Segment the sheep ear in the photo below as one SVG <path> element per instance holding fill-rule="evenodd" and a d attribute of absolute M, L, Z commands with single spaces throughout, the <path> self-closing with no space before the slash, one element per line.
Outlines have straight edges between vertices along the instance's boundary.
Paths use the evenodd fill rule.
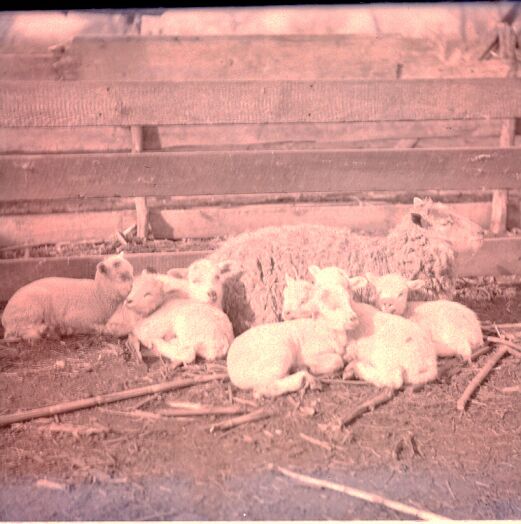
<path fill-rule="evenodd" d="M 422 218 L 421 214 L 415 213 L 411 213 L 411 219 L 413 223 L 419 226 L 422 226 Z"/>
<path fill-rule="evenodd" d="M 356 277 L 352 277 L 348 279 L 349 281 L 350 288 L 355 291 L 357 291 L 363 289 L 367 286 L 369 282 L 368 279 L 360 276 Z"/>
<path fill-rule="evenodd" d="M 187 269 L 185 268 L 173 268 L 167 271 L 167 275 L 168 275 L 175 278 L 179 278 L 181 279 L 186 277 L 187 273 Z"/>
<path fill-rule="evenodd" d="M 308 270 L 315 279 L 320 272 L 321 271 L 319 267 L 315 265 L 312 265 L 308 267 Z"/>
<path fill-rule="evenodd" d="M 414 207 L 420 207 L 424 205 L 424 201 L 420 198 L 418 197 L 414 197 L 413 202 Z"/>
<path fill-rule="evenodd" d="M 407 281 L 407 285 L 408 289 L 413 290 L 417 290 L 421 289 L 425 286 L 425 282 L 423 280 L 419 279 L 415 280 L 411 280 Z"/>
<path fill-rule="evenodd" d="M 100 273 L 105 275 L 108 274 L 108 269 L 104 262 L 99 262 L 96 267 L 96 271 Z"/>
<path fill-rule="evenodd" d="M 234 261 L 230 260 L 226 260 L 217 264 L 220 270 L 221 274 L 229 272 L 231 272 L 235 264 Z"/>
<path fill-rule="evenodd" d="M 365 275 L 365 277 L 369 283 L 374 283 L 376 276 L 371 272 L 366 272 Z"/>
<path fill-rule="evenodd" d="M 126 252 L 122 251 L 116 255 L 121 258 L 125 258 L 125 253 Z"/>

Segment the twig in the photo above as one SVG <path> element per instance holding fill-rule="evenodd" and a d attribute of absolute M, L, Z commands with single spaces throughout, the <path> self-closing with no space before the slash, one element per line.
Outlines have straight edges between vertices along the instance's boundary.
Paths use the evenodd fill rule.
<path fill-rule="evenodd" d="M 247 423 L 263 419 L 271 416 L 271 412 L 268 411 L 263 408 L 257 410 L 250 413 L 229 419 L 215 424 L 210 427 L 210 433 L 217 429 L 221 430 L 230 429 L 237 426 Z"/>
<path fill-rule="evenodd" d="M 514 356 L 521 358 L 521 345 L 511 342 L 503 338 L 491 336 L 486 337 L 487 341 L 494 342 L 501 345 L 507 346 L 510 353 Z"/>
<path fill-rule="evenodd" d="M 213 415 L 238 414 L 243 413 L 247 410 L 240 406 L 207 406 L 196 409 L 159 409 L 155 412 L 160 415 L 176 417 L 185 417 L 196 416 Z"/>
<path fill-rule="evenodd" d="M 258 404 L 253 401 L 246 399 L 245 399 L 238 397 L 233 397 L 233 401 L 237 403 L 250 406 L 255 408 L 258 407 Z"/>
<path fill-rule="evenodd" d="M 22 412 L 0 416 L 0 427 L 17 422 L 25 421 L 36 418 L 45 417 L 91 407 L 151 394 L 177 389 L 179 389 L 215 380 L 228 380 L 228 374 L 215 374 L 211 375 L 205 375 L 188 379 L 179 379 L 171 381 L 107 394 L 78 400 L 61 403 Z"/>
<path fill-rule="evenodd" d="M 178 401 L 166 400 L 165 403 L 169 406 L 173 408 L 183 409 L 188 410 L 198 410 L 204 407 L 202 404 L 198 403 L 189 402 L 183 401 Z"/>
<path fill-rule="evenodd" d="M 324 379 L 320 378 L 319 381 L 326 384 L 358 385 L 363 386 L 371 386 L 372 384 L 368 382 L 362 380 L 340 379 Z"/>
<path fill-rule="evenodd" d="M 465 409 L 466 404 L 475 390 L 487 376 L 497 363 L 505 354 L 509 352 L 509 348 L 504 346 L 499 348 L 497 352 L 491 356 L 485 365 L 469 384 L 460 398 L 457 403 L 457 409 L 461 411 Z"/>
<path fill-rule="evenodd" d="M 491 322 L 482 322 L 482 326 L 488 328 L 492 328 L 490 327 L 495 326 L 500 329 L 513 329 L 517 328 L 521 329 L 521 323 L 508 323 L 498 324 Z"/>
<path fill-rule="evenodd" d="M 98 434 L 103 433 L 107 433 L 110 431 L 108 427 L 97 424 L 93 426 L 86 426 L 76 425 L 65 423 L 53 423 L 42 425 L 37 427 L 41 431 L 59 432 L 66 433 L 70 433 L 76 436 L 81 434 L 86 435 Z"/>
<path fill-rule="evenodd" d="M 142 411 L 144 410 L 135 409 L 131 411 L 123 411 L 113 410 L 102 408 L 100 408 L 100 411 L 111 414 L 127 416 L 138 418 L 145 419 L 157 420 L 162 418 L 160 415 L 152 412 Z"/>
<path fill-rule="evenodd" d="M 116 231 L 115 235 L 117 239 L 121 245 L 126 246 L 128 245 L 128 243 L 124 236 L 121 232 L 117 231 Z"/>
<path fill-rule="evenodd" d="M 341 426 L 347 425 L 353 421 L 361 415 L 367 411 L 373 410 L 379 405 L 387 402 L 391 400 L 396 394 L 396 390 L 386 388 L 383 392 L 362 404 L 357 408 L 349 414 L 341 419 Z"/>
<path fill-rule="evenodd" d="M 35 484 L 37 488 L 38 487 L 56 490 L 64 490 L 66 489 L 66 485 L 45 479 L 39 479 Z"/>
<path fill-rule="evenodd" d="M 335 491 L 376 504 L 379 504 L 399 512 L 410 515 L 422 520 L 453 520 L 446 517 L 413 507 L 387 498 L 376 494 L 350 487 L 345 485 L 323 480 L 297 473 L 282 467 L 277 467 L 276 470 L 286 476 L 312 487 L 323 488 L 329 489 Z"/>
<path fill-rule="evenodd" d="M 333 450 L 332 449 L 332 446 L 328 443 L 324 441 L 311 437 L 301 432 L 299 435 L 302 439 L 310 443 L 323 448 L 329 451 Z"/>
<path fill-rule="evenodd" d="M 520 392 L 521 392 L 521 385 L 517 385 L 519 386 L 513 386 L 501 388 L 501 391 L 505 393 Z"/>
<path fill-rule="evenodd" d="M 481 356 L 484 354 L 489 352 L 492 348 L 492 346 L 488 345 L 486 345 L 478 349 L 471 354 L 471 361 L 475 361 Z"/>

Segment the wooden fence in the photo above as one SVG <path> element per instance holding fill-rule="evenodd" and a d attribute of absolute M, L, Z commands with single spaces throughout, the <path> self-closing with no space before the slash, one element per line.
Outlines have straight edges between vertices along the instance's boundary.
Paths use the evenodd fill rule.
<path fill-rule="evenodd" d="M 0 137 L 6 137 L 0 148 L 0 206 L 19 201 L 122 197 L 199 196 L 292 193 L 336 193 L 439 190 L 486 191 L 521 189 L 521 150 L 515 146 L 515 118 L 521 116 L 521 78 L 506 77 L 509 65 L 497 60 L 449 67 L 421 54 L 410 41 L 396 40 L 393 54 L 390 39 L 376 39 L 368 52 L 361 50 L 361 38 L 335 37 L 249 37 L 76 39 L 68 51 L 59 51 L 28 76 L 25 62 L 0 55 L 0 71 L 6 71 L 0 83 Z M 89 275 L 96 257 L 84 261 L 48 260 L 0 261 L 0 274 L 5 277 L 0 299 L 6 299 L 20 284 L 50 274 Z M 516 239 L 494 239 L 475 257 L 462 263 L 467 274 L 505 274 L 519 271 L 520 242 Z M 190 254 L 135 255 L 136 267 L 153 264 L 169 267 L 190 262 Z M 209 225 L 228 220 L 235 234 L 240 209 L 210 211 Z M 312 221 L 314 216 L 327 223 L 340 211 L 321 204 L 317 215 L 308 213 L 301 221 Z M 299 221 L 299 213 L 278 208 L 281 222 Z M 491 205 L 476 204 L 480 222 L 489 220 Z M 356 140 L 382 140 L 378 148 L 357 148 Z M 447 147 L 436 139 L 450 140 L 462 136 L 465 147 Z M 509 121 L 510 143 L 498 141 Z M 56 217 L 45 215 L 41 229 Z M 199 220 L 197 236 L 204 230 L 204 221 Z M 263 222 L 252 218 L 244 228 Z M 348 208 L 343 208 L 349 226 Z M 428 141 L 416 148 L 420 139 Z"/>

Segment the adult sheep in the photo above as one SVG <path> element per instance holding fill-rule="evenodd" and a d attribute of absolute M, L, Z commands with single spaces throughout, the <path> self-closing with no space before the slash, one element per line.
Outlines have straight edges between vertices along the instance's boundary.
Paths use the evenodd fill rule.
<path fill-rule="evenodd" d="M 354 233 L 347 229 L 305 224 L 265 228 L 241 234 L 224 242 L 208 258 L 216 263 L 232 258 L 241 263 L 243 271 L 229 278 L 224 284 L 223 308 L 232 322 L 236 336 L 252 326 L 282 320 L 282 297 L 286 274 L 304 279 L 309 265 L 328 265 L 340 267 L 350 274 L 364 274 L 369 271 L 378 275 L 397 272 L 409 279 L 422 278 L 426 283 L 425 287 L 413 295 L 415 299 L 425 300 L 452 297 L 454 286 L 454 253 L 479 250 L 483 241 L 483 231 L 477 224 L 452 212 L 445 204 L 432 202 L 430 198 L 425 199 L 415 198 L 412 208 L 386 237 L 376 237 Z M 367 293 L 358 297 L 367 302 L 373 302 L 372 297 Z"/>

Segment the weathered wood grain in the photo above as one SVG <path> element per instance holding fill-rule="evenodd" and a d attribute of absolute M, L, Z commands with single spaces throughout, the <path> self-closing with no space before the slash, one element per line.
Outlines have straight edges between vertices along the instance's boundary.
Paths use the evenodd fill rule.
<path fill-rule="evenodd" d="M 0 126 L 6 127 L 150 125 L 260 123 L 290 123 L 388 121 L 403 120 L 512 118 L 521 116 L 521 78 L 502 79 L 399 80 L 393 81 L 330 81 L 186 82 L 0 82 Z"/>
<path fill-rule="evenodd" d="M 227 207 L 217 206 L 208 206 L 189 209 L 151 209 L 149 217 L 154 239 L 210 238 L 236 234 L 249 230 L 271 225 L 304 223 L 346 227 L 383 234 L 396 224 L 410 206 L 403 204 L 388 205 L 332 203 L 291 203 L 285 204 L 264 204 Z M 0 220 L 0 246 L 10 246 L 43 243 L 75 242 L 85 240 L 99 241 L 113 239 L 116 231 L 121 231 L 135 223 L 135 214 L 132 210 L 118 211 L 2 216 Z M 451 209 L 479 224 L 484 228 L 489 228 L 491 202 L 451 203 Z"/>
<path fill-rule="evenodd" d="M 22 80 L 26 81 L 45 80 L 59 80 L 59 73 L 53 67 L 55 60 L 51 54 L 0 53 L 0 77 L 4 80 Z"/>
<path fill-rule="evenodd" d="M 77 278 L 91 278 L 95 270 L 95 265 L 104 257 L 96 256 L 85 256 L 81 257 L 55 258 L 0 260 L 0 281 L 4 282 L 0 289 L 0 301 L 7 301 L 18 288 L 36 279 L 51 276 L 63 276 Z M 486 239 L 482 248 L 477 254 L 461 256 L 456 261 L 458 275 L 463 276 L 509 275 L 521 273 L 521 238 L 508 238 Z M 172 252 L 131 254 L 127 255 L 137 273 L 146 267 L 154 267 L 158 272 L 163 272 L 173 267 L 186 267 L 192 262 L 207 255 L 209 251 L 198 251 L 194 252 Z M 502 253 L 502 259 L 498 262 L 497 253 Z"/>
<path fill-rule="evenodd" d="M 521 188 L 521 149 L 465 148 L 448 149 L 374 150 L 239 151 L 124 154 L 32 155 L 0 155 L 0 200 L 5 201 L 21 199 L 52 199 L 82 197 L 248 194 L 254 193 L 364 191 L 418 191 L 430 189 L 448 189 L 473 190 Z"/>
<path fill-rule="evenodd" d="M 350 147 L 354 144 L 360 145 L 416 137 L 421 138 L 417 147 L 421 147 L 422 139 L 438 140 L 440 146 L 457 146 L 463 143 L 483 139 L 497 139 L 500 133 L 501 122 L 497 120 L 442 120 L 444 121 L 342 123 L 338 124 L 256 124 L 144 127 L 143 148 L 147 151 L 197 146 L 228 147 L 287 148 L 320 147 L 324 144 L 335 144 L 339 147 Z M 0 128 L 0 153 L 111 152 L 129 151 L 130 146 L 130 132 L 128 127 L 86 127 L 69 128 L 64 127 L 44 128 Z"/>
<path fill-rule="evenodd" d="M 144 37 L 77 37 L 57 65 L 61 75 L 68 80 L 147 80 L 160 81 L 209 80 L 317 80 L 423 78 L 505 77 L 505 66 L 497 61 L 466 63 L 448 66 L 439 55 L 436 45 L 428 39 L 406 38 L 394 35 L 251 35 L 246 36 L 174 37 L 150 36 Z"/>

